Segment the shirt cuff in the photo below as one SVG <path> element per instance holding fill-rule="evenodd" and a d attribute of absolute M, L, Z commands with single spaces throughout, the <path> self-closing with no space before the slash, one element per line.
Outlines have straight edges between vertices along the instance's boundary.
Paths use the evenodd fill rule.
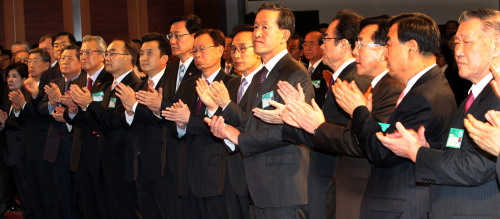
<path fill-rule="evenodd" d="M 68 115 L 71 120 L 73 120 L 76 115 L 78 113 L 78 108 L 77 111 L 77 113 L 74 114 L 73 114 L 68 111 Z"/>
<path fill-rule="evenodd" d="M 208 110 L 207 116 L 210 118 L 217 112 L 218 107 L 215 109 L 217 110 L 211 111 Z"/>
<path fill-rule="evenodd" d="M 50 116 L 54 111 L 56 107 L 57 106 L 52 106 L 49 102 L 48 107 L 48 111 Z"/>
<path fill-rule="evenodd" d="M 235 151 L 235 146 L 232 142 L 227 139 L 224 139 L 224 141 L 226 145 L 231 151 Z"/>
<path fill-rule="evenodd" d="M 223 112 L 227 106 L 228 106 L 231 101 L 231 99 L 222 109 Z"/>
<path fill-rule="evenodd" d="M 178 137 L 181 138 L 186 134 L 187 126 L 187 124 L 185 128 L 186 129 L 181 129 L 177 126 L 176 126 L 178 134 Z"/>

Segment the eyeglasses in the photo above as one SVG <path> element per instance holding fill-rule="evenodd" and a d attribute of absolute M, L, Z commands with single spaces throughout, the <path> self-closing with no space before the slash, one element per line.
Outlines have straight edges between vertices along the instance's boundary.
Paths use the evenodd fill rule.
<path fill-rule="evenodd" d="M 32 64 L 38 65 L 40 62 L 37 60 L 32 60 L 28 59 L 27 64 L 28 66 Z"/>
<path fill-rule="evenodd" d="M 189 33 L 183 34 L 173 34 L 171 33 L 167 35 L 166 36 L 168 40 L 177 39 L 183 36 L 188 35 L 189 35 Z"/>
<path fill-rule="evenodd" d="M 304 47 L 310 47 L 315 46 L 320 44 L 318 43 L 314 43 L 310 42 L 306 43 L 306 42 L 301 45 Z"/>
<path fill-rule="evenodd" d="M 69 56 L 62 56 L 60 59 L 61 62 L 68 61 L 72 61 L 77 60 L 73 57 Z"/>
<path fill-rule="evenodd" d="M 112 57 L 116 55 L 130 55 L 125 53 L 110 52 L 105 52 L 104 55 L 104 57 L 109 57 L 107 56 Z"/>
<path fill-rule="evenodd" d="M 366 46 L 379 47 L 383 45 L 378 44 L 371 44 L 373 43 L 368 44 L 362 43 L 358 41 L 355 41 L 355 46 L 357 46 L 360 51 L 362 46 Z"/>
<path fill-rule="evenodd" d="M 217 47 L 215 46 L 202 46 L 197 49 L 194 49 L 189 52 L 192 54 L 196 54 L 198 51 L 203 52 L 207 49 L 213 47 Z"/>
<path fill-rule="evenodd" d="M 230 48 L 230 52 L 231 54 L 235 54 L 236 50 L 237 51 L 240 53 L 245 53 L 246 49 L 254 46 L 240 46 L 238 47 L 232 47 Z"/>
<path fill-rule="evenodd" d="M 83 50 L 79 52 L 81 53 L 80 54 L 81 58 L 85 53 L 85 55 L 90 56 L 90 55 L 92 52 L 101 53 L 101 51 L 97 50 Z"/>
<path fill-rule="evenodd" d="M 332 39 L 336 40 L 340 40 L 342 38 L 334 37 L 331 38 L 327 37 L 322 37 L 321 39 L 323 43 L 326 43 L 326 41 Z"/>

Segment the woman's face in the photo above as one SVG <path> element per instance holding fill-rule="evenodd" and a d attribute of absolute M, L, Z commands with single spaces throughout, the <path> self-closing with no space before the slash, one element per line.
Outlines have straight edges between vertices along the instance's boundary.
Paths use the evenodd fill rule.
<path fill-rule="evenodd" d="M 17 70 L 13 69 L 9 71 L 7 80 L 8 86 L 11 91 L 17 90 L 21 88 L 25 80 L 26 79 L 21 77 Z"/>

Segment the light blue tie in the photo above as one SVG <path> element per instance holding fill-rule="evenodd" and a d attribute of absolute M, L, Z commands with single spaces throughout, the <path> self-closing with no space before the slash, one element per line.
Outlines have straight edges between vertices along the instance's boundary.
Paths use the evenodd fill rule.
<path fill-rule="evenodd" d="M 185 67 L 182 63 L 179 68 L 179 73 L 178 71 L 179 78 L 178 82 L 176 86 L 176 92 L 177 90 L 180 85 L 185 74 Z"/>

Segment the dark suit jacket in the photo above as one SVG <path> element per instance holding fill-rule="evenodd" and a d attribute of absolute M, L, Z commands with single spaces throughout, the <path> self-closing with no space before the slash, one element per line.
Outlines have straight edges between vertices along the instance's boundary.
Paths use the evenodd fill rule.
<path fill-rule="evenodd" d="M 71 145 L 72 134 L 68 131 L 66 123 L 56 121 L 52 116 L 48 110 L 49 100 L 47 95 L 45 94 L 40 103 L 38 109 L 40 115 L 46 117 L 50 118 L 50 122 L 49 129 L 47 133 L 47 139 L 45 149 L 43 156 L 44 160 L 53 163 L 56 161 L 58 149 L 59 149 L 60 141 L 66 142 Z M 58 87 L 62 95 L 64 95 L 65 89 L 65 78 L 56 78 L 48 83 L 55 83 Z M 78 81 L 86 81 L 86 73 L 81 72 L 78 77 L 78 78 L 68 83 L 73 84 Z M 72 147 L 69 144 L 68 148 Z M 82 86 L 80 83 L 79 86 Z"/>
<path fill-rule="evenodd" d="M 104 100 L 100 103 L 94 101 L 89 104 L 87 111 L 84 115 L 86 120 L 93 119 L 87 117 L 91 116 L 99 123 L 92 125 L 90 129 L 101 132 L 99 140 L 102 156 L 101 160 L 102 164 L 104 178 L 106 183 L 118 183 L 134 181 L 137 176 L 137 160 L 138 150 L 137 145 L 139 140 L 135 131 L 131 129 L 127 128 L 128 124 L 124 123 L 122 117 L 125 110 L 120 99 L 116 95 L 116 90 L 105 89 Z M 136 92 L 141 81 L 133 72 L 131 72 L 120 82 L 129 86 Z M 110 102 L 111 98 L 116 98 L 115 108 L 110 107 Z"/>
<path fill-rule="evenodd" d="M 163 119 L 163 143 L 166 144 L 167 166 L 166 170 L 170 175 L 178 176 L 179 168 L 179 156 L 181 145 L 181 143 L 178 139 L 171 135 L 172 132 L 171 127 L 175 126 L 173 122 Z M 174 102 L 174 97 L 176 93 L 176 86 L 178 70 L 180 61 L 176 62 L 168 65 L 165 71 L 165 79 L 162 86 L 163 90 L 161 109 L 172 106 Z M 201 76 L 201 71 L 197 69 L 193 60 L 186 70 L 184 77 L 182 79 L 182 83 L 183 82 L 191 78 L 197 78 Z"/>
<path fill-rule="evenodd" d="M 44 86 L 51 82 L 53 80 L 57 78 L 63 78 L 60 68 L 59 62 L 58 62 L 52 67 L 51 67 L 42 73 L 41 77 L 40 78 L 40 82 L 39 87 L 40 91 L 43 91 Z"/>
<path fill-rule="evenodd" d="M 23 130 L 21 125 L 18 121 L 14 116 L 14 112 L 10 113 L 11 103 L 8 98 L 8 94 L 9 93 L 5 92 L 2 99 L 1 108 L 3 111 L 7 113 L 8 117 L 5 122 L 3 130 L 1 134 L 2 136 L 2 143 L 5 146 L 2 148 L 4 161 L 7 166 L 14 166 L 20 163 L 20 153 L 22 137 Z M 27 102 L 29 98 L 25 96 Z"/>
<path fill-rule="evenodd" d="M 238 140 L 239 144 L 239 148 L 244 158 L 245 172 L 249 191 L 255 206 L 261 208 L 278 207 L 298 205 L 304 205 L 308 203 L 307 199 L 307 178 L 309 167 L 309 151 L 306 147 L 283 142 L 281 138 L 282 125 L 274 125 L 266 123 L 251 114 L 249 114 L 245 127 L 245 132 L 240 134 Z M 275 102 L 283 103 L 283 101 L 277 93 L 277 85 L 278 81 L 286 81 L 295 87 L 299 82 L 303 87 L 306 97 L 306 101 L 310 101 L 314 94 L 312 84 L 305 68 L 299 63 L 291 58 L 290 54 L 286 54 L 283 58 L 281 58 L 270 72 L 264 82 L 260 91 L 247 96 L 247 100 L 253 106 L 250 108 L 262 107 L 262 95 L 267 93 L 273 90 Z M 248 89 L 252 90 L 259 83 L 253 83 Z M 260 74 L 256 74 L 254 80 L 258 81 Z M 273 109 L 272 105 L 265 109 Z"/>
<path fill-rule="evenodd" d="M 79 108 L 77 113 L 73 119 L 69 118 L 68 110 L 65 110 L 65 120 L 72 125 L 73 135 L 73 141 L 71 153 L 70 167 L 70 171 L 77 172 L 81 160 L 84 162 L 100 162 L 100 155 L 99 140 L 96 134 L 92 134 L 93 132 L 88 123 L 94 124 L 98 122 L 91 117 L 89 120 L 84 120 L 83 114 L 88 113 Z M 92 86 L 91 93 L 93 94 L 104 91 L 109 88 L 113 80 L 113 76 L 103 69 Z M 82 87 L 86 87 L 86 77 L 82 77 L 75 79 L 75 83 Z"/>
<path fill-rule="evenodd" d="M 451 128 L 461 129 L 464 130 L 463 138 L 459 149 L 455 148 L 446 147 L 447 134 L 440 142 L 431 143 L 431 148 L 423 147 L 419 149 L 415 165 L 415 176 L 417 182 L 427 183 L 431 183 L 431 218 L 452 218 L 457 215 L 466 216 L 472 218 L 500 218 L 500 211 L 497 204 L 500 203 L 500 191 L 495 177 L 496 163 L 496 157 L 489 154 L 481 149 L 470 139 L 467 131 L 464 126 L 464 120 L 466 116 L 464 112 L 466 100 L 464 100 L 455 114 Z M 500 104 L 489 83 L 477 97 L 469 108 L 467 112 L 482 122 L 486 122 L 485 113 L 489 110 L 500 111 Z"/>
<path fill-rule="evenodd" d="M 179 173 L 179 195 L 184 196 L 188 194 L 189 189 L 195 197 L 205 197 L 223 195 L 225 180 L 226 176 L 227 154 L 222 144 L 222 140 L 213 136 L 208 126 L 204 121 L 206 107 L 202 104 L 201 108 L 196 112 L 198 99 L 198 95 L 195 90 L 197 78 L 192 78 L 182 83 L 176 96 L 188 105 L 191 112 L 185 135 L 182 137 L 183 141 L 179 159 L 180 160 Z M 225 74 L 221 69 L 213 81 L 222 81 L 226 84 L 233 77 Z"/>
<path fill-rule="evenodd" d="M 425 218 L 429 209 L 429 186 L 415 184 L 413 163 L 407 159 L 400 158 L 382 145 L 374 134 L 381 131 L 380 126 L 370 113 L 366 107 L 361 106 L 354 110 L 352 122 L 352 130 L 353 136 L 365 153 L 372 166 L 372 170 L 364 197 L 361 209 L 361 218 Z M 456 110 L 456 106 L 452 92 L 444 75 L 436 65 L 419 78 L 391 115 L 387 123 L 391 124 L 385 133 L 393 133 L 395 129 L 395 123 L 399 121 L 408 129 L 418 129 L 422 124 L 426 129 L 426 137 L 428 141 L 438 141 L 446 132 L 452 117 Z"/>
<path fill-rule="evenodd" d="M 319 80 L 319 84 L 316 86 L 312 86 L 314 87 L 315 95 L 315 100 L 319 107 L 323 107 L 323 104 L 325 100 L 325 96 L 327 91 L 328 91 L 328 85 L 324 78 L 323 77 L 323 70 L 327 70 L 333 73 L 333 70 L 321 61 L 310 76 L 312 81 L 314 82 Z"/>

